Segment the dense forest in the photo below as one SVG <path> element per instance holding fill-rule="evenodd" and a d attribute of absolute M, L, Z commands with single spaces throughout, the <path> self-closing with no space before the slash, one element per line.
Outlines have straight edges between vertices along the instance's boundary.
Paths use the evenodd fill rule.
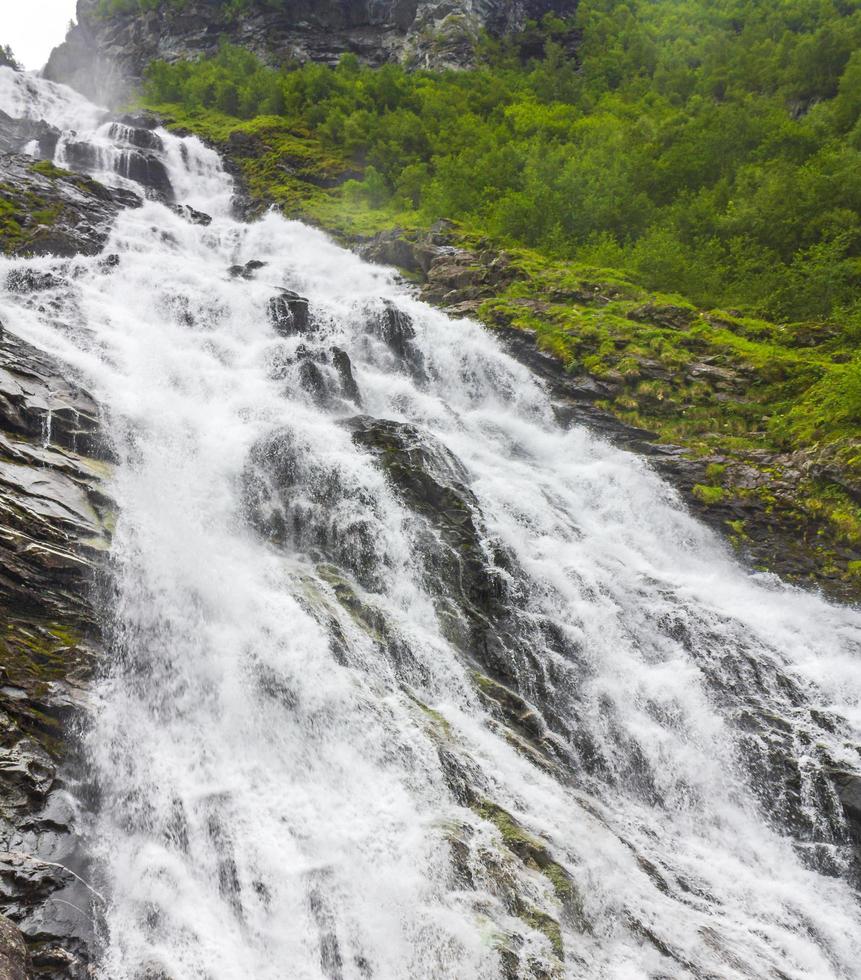
<path fill-rule="evenodd" d="M 778 4 L 729 0 L 717 2 L 583 0 L 576 20 L 584 38 L 577 65 L 564 57 L 553 36 L 567 25 L 548 20 L 544 58 L 521 65 L 515 41 L 485 43 L 476 71 L 442 73 L 363 69 L 348 55 L 335 70 L 318 65 L 280 71 L 262 66 L 249 53 L 228 47 L 209 62 L 152 65 L 147 81 L 150 100 L 213 107 L 244 120 L 260 114 L 284 114 L 366 169 L 362 191 L 375 206 L 386 200 L 431 220 L 439 216 L 461 219 L 506 241 L 537 247 L 546 253 L 628 270 L 647 286 L 684 293 L 699 304 L 738 307 L 781 319 L 835 318 L 861 331 L 861 223 L 861 1 L 799 0 Z"/>

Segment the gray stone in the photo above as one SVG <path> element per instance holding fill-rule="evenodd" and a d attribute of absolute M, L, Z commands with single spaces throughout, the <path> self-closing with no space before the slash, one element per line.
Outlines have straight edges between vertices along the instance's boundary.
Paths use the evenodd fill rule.
<path fill-rule="evenodd" d="M 31 976 L 29 965 L 29 958 L 23 938 L 19 930 L 5 916 L 0 916 L 0 980 L 28 980 Z"/>
<path fill-rule="evenodd" d="M 191 0 L 179 7 L 164 3 L 159 9 L 100 15 L 100 0 L 77 0 L 77 25 L 71 28 L 64 43 L 53 51 L 45 70 L 47 78 L 69 84 L 100 104 L 117 105 L 124 102 L 150 62 L 157 59 L 172 61 L 215 53 L 222 38 L 249 49 L 271 64 L 312 61 L 335 64 L 344 53 L 353 53 L 366 63 L 374 65 L 395 61 L 422 68 L 460 68 L 474 63 L 476 43 L 484 31 L 498 37 L 518 30 L 552 10 L 563 16 L 574 12 L 577 0 L 357 0 L 346 4 L 337 0 L 285 0 L 276 6 L 256 3 L 237 17 L 212 0 Z M 524 50 L 524 57 L 540 54 L 543 41 L 537 37 L 533 50 Z"/>

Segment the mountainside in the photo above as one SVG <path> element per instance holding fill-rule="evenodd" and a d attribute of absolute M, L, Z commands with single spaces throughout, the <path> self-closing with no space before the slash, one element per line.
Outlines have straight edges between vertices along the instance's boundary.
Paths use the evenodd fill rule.
<path fill-rule="evenodd" d="M 473 63 L 476 44 L 483 32 L 499 37 L 523 28 L 527 22 L 552 11 L 567 15 L 576 8 L 576 0 L 331 0 L 246 0 L 240 3 L 217 0 L 77 0 L 77 26 L 72 27 L 65 42 L 52 53 L 45 72 L 47 78 L 66 83 L 103 104 L 116 105 L 141 78 L 147 65 L 156 58 L 171 61 L 214 53 L 222 39 L 228 38 L 272 64 L 313 61 L 335 65 L 342 54 L 353 53 L 366 63 L 376 65 L 395 60 L 417 67 L 463 67 Z"/>
<path fill-rule="evenodd" d="M 849 980 L 861 959 L 861 607 L 861 223 L 860 1 L 581 0 L 577 21 L 544 20 L 466 48 L 455 72 L 388 64 L 385 42 L 329 63 L 275 66 L 235 43 L 191 61 L 170 50 L 146 67 L 138 107 L 112 112 L 41 76 L 0 68 L 0 980 L 285 980 L 580 980 L 600 977 Z M 98 23 L 141 30 L 154 15 L 174 40 L 203 7 L 184 0 L 104 0 Z M 211 12 L 235 41 L 279 5 L 231 0 Z M 99 43 L 89 53 L 131 85 L 143 46 Z"/>
<path fill-rule="evenodd" d="M 315 64 L 287 72 L 266 67 L 241 48 L 226 45 L 212 60 L 150 65 L 144 99 L 151 110 L 216 145 L 247 188 L 256 215 L 271 207 L 329 230 L 370 257 L 401 267 L 412 277 L 436 276 L 423 294 L 456 314 L 477 317 L 525 351 L 524 343 L 554 355 L 560 379 L 575 382 L 581 417 L 605 433 L 623 423 L 641 430 L 635 442 L 663 444 L 655 458 L 695 511 L 721 530 L 753 565 L 851 600 L 861 595 L 861 364 L 857 351 L 861 314 L 859 107 L 854 95 L 861 16 L 856 8 L 819 7 L 806 22 L 798 9 L 730 3 L 719 12 L 692 2 L 686 9 L 699 23 L 677 37 L 673 3 L 643 4 L 638 22 L 601 0 L 583 0 L 575 29 L 583 31 L 580 68 L 565 57 L 556 25 L 547 25 L 544 55 L 523 66 L 514 41 L 486 54 L 480 68 L 454 73 L 410 72 L 397 65 L 375 70 L 345 58 L 335 70 Z M 432 230 L 438 220 L 455 221 L 442 236 Z"/>
<path fill-rule="evenodd" d="M 17 934 L 0 919 L 0 948 L 16 980 L 171 978 L 283 980 L 284 972 L 330 980 L 564 980 L 611 975 L 846 980 L 861 956 L 857 892 L 861 794 L 856 716 L 859 612 L 743 570 L 646 464 L 575 425 L 589 381 L 539 353 L 513 313 L 550 317 L 577 308 L 583 322 L 641 334 L 667 371 L 673 330 L 697 356 L 676 369 L 731 396 L 744 384 L 695 346 L 716 339 L 688 308 L 643 304 L 623 282 L 580 281 L 570 267 L 518 249 L 506 254 L 448 225 L 355 243 L 367 256 L 412 270 L 432 303 L 511 320 L 529 371 L 486 330 L 421 302 L 408 282 L 272 210 L 253 221 L 255 208 L 292 190 L 337 191 L 335 161 L 309 172 L 311 144 L 269 123 L 203 112 L 183 122 L 223 126 L 245 201 L 213 148 L 161 128 L 147 113 L 115 119 L 59 86 L 0 67 L 0 108 L 16 123 L 4 139 L 54 159 L 3 158 L 10 209 L 0 266 L 4 369 L 0 600 L 8 601 L 2 702 L 9 753 L 0 759 L 9 853 L 0 860 L 0 907 L 28 939 L 32 972 Z M 59 162 L 88 172 L 123 195 L 55 166 Z M 357 208 L 352 217 L 367 224 L 381 213 Z M 400 80 L 394 67 L 375 76 L 381 84 Z"/>

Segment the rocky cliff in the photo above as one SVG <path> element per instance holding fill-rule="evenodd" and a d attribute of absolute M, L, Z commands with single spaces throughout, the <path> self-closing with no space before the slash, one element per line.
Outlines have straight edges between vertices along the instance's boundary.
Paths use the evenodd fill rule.
<path fill-rule="evenodd" d="M 103 487 L 111 466 L 100 433 L 98 405 L 73 379 L 69 369 L 0 325 L 0 913 L 0 978 L 86 977 L 86 947 L 93 931 L 94 894 L 84 882 L 86 872 L 79 844 L 78 805 L 70 789 L 82 779 L 71 732 L 79 728 L 85 716 L 88 682 L 98 660 L 100 630 L 93 599 L 109 538 L 112 505 Z M 93 181 L 16 154 L 0 154 L 4 208 L 0 214 L 0 250 L 12 256 L 46 255 L 44 265 L 6 264 L 0 275 L 0 289 L 14 305 L 37 310 L 53 307 L 58 292 L 67 287 L 73 255 L 99 252 L 118 207 L 114 193 Z M 0 117 L 0 144 L 13 142 L 20 134 Z"/>
<path fill-rule="evenodd" d="M 77 0 L 78 23 L 70 31 L 65 42 L 52 53 L 45 72 L 49 79 L 64 82 L 103 104 L 118 105 L 141 76 L 147 64 L 156 58 L 170 61 L 214 53 L 222 38 L 243 46 L 271 64 L 312 61 L 333 64 L 345 53 L 354 53 L 365 63 L 376 65 L 396 60 L 417 67 L 454 68 L 467 66 L 473 61 L 476 43 L 483 31 L 498 37 L 523 29 L 527 22 L 548 13 L 571 14 L 577 0 L 319 0 L 285 0 L 277 4 L 252 2 L 244 14 L 230 13 L 221 0 L 188 0 L 180 5 L 164 3 L 143 12 L 135 7 L 106 16 L 100 0 Z"/>

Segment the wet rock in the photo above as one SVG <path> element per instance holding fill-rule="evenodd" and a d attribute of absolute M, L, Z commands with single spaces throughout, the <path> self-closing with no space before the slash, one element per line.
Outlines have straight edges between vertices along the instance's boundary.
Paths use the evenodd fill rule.
<path fill-rule="evenodd" d="M 6 288 L 15 293 L 29 293 L 58 288 L 64 284 L 65 280 L 50 271 L 44 271 L 33 269 L 26 265 L 12 270 L 8 275 L 6 281 Z"/>
<path fill-rule="evenodd" d="M 382 523 L 381 502 L 370 498 L 365 487 L 346 478 L 336 458 L 316 457 L 305 443 L 300 433 L 286 426 L 261 439 L 253 448 L 244 474 L 246 514 L 250 523 L 276 545 L 290 548 L 336 565 L 366 589 L 381 588 L 380 569 L 386 562 L 385 550 L 378 534 Z"/>
<path fill-rule="evenodd" d="M 505 618 L 504 600 L 507 594 L 504 578 L 485 549 L 478 502 L 469 487 L 467 473 L 457 459 L 428 433 L 411 424 L 365 416 L 356 416 L 342 423 L 352 434 L 353 441 L 373 454 L 384 469 L 398 492 L 413 512 L 425 519 L 435 533 L 425 538 L 424 547 L 434 592 L 441 596 L 448 596 L 468 622 L 485 624 L 487 616 Z M 472 637 L 463 639 L 468 646 L 476 640 Z"/>
<path fill-rule="evenodd" d="M 255 278 L 255 275 L 258 270 L 265 267 L 266 263 L 259 260 L 251 260 L 243 265 L 233 265 L 229 267 L 228 272 L 231 278 L 242 278 L 248 280 Z"/>
<path fill-rule="evenodd" d="M 308 346 L 301 344 L 293 353 L 275 357 L 270 374 L 273 379 L 297 382 L 313 399 L 318 406 L 333 409 L 343 409 L 345 401 L 357 406 L 361 401 L 358 387 L 353 377 L 351 361 L 346 352 L 336 346 L 329 349 Z"/>
<path fill-rule="evenodd" d="M 309 310 L 309 304 L 307 299 L 288 289 L 282 289 L 279 295 L 271 298 L 267 305 L 267 314 L 271 324 L 281 336 L 291 336 L 305 334 L 311 331 L 314 326 Z"/>
<path fill-rule="evenodd" d="M 29 956 L 21 932 L 6 918 L 0 915 L 0 980 L 30 980 L 31 975 L 30 970 Z"/>
<path fill-rule="evenodd" d="M 82 140 L 73 140 L 65 143 L 65 153 L 71 169 L 92 173 L 105 169 L 106 162 L 110 162 L 115 173 L 144 187 L 154 198 L 170 202 L 173 197 L 173 190 L 165 164 L 155 153 L 134 149 L 113 154 L 106 160 L 100 147 Z"/>
<path fill-rule="evenodd" d="M 147 127 L 136 127 L 123 122 L 115 122 L 110 125 L 108 133 L 109 137 L 119 143 L 125 143 L 138 149 L 152 151 L 164 151 L 164 143 L 160 136 Z"/>
<path fill-rule="evenodd" d="M 119 208 L 139 206 L 142 201 L 132 192 L 107 188 L 87 177 L 51 168 L 39 169 L 30 158 L 0 154 L 0 169 L 3 173 L 4 198 L 12 207 L 0 241 L 0 248 L 8 254 L 73 256 L 77 254 L 94 255 L 101 252 Z M 34 221 L 33 214 L 39 214 L 41 224 Z"/>
<path fill-rule="evenodd" d="M 77 849 L 76 808 L 68 803 L 67 780 L 77 763 L 67 733 L 78 721 L 87 701 L 87 688 L 98 658 L 98 628 L 92 591 L 107 552 L 112 505 L 102 490 L 107 464 L 84 454 L 99 447 L 98 410 L 90 396 L 70 381 L 70 370 L 6 331 L 0 343 L 0 777 L 0 811 L 7 851 L 0 859 L 0 906 L 21 928 L 32 954 L 34 976 L 47 978 L 85 976 L 86 945 L 93 938 L 89 914 L 74 909 L 88 909 L 92 896 L 74 894 L 77 882 L 67 869 Z"/>
<path fill-rule="evenodd" d="M 46 438 L 66 449 L 95 456 L 104 456 L 107 452 L 100 435 L 97 405 L 88 393 L 58 373 L 50 358 L 14 336 L 8 334 L 0 343 L 0 425 L 8 432 L 27 437 Z M 39 452 L 34 446 L 30 453 Z"/>
<path fill-rule="evenodd" d="M 370 325 L 371 332 L 383 341 L 399 363 L 404 368 L 419 381 L 425 381 L 424 356 L 415 341 L 416 335 L 411 318 L 387 300 L 381 313 L 371 318 Z"/>
<path fill-rule="evenodd" d="M 856 772 L 840 771 L 832 771 L 830 775 L 835 787 L 847 821 L 854 835 L 861 843 L 861 774 Z"/>
<path fill-rule="evenodd" d="M 161 125 L 161 121 L 154 113 L 144 112 L 127 113 L 122 115 L 118 118 L 118 122 L 130 127 L 137 129 L 153 130 L 157 128 Z"/>
<path fill-rule="evenodd" d="M 339 347 L 331 347 L 331 353 L 333 362 L 341 383 L 341 394 L 347 400 L 361 407 L 361 396 L 352 372 L 352 365 L 348 354 Z"/>
<path fill-rule="evenodd" d="M 320 367 L 313 359 L 308 352 L 303 352 L 304 356 L 300 357 L 298 370 L 300 383 L 305 390 L 310 394 L 318 404 L 325 402 L 329 393 L 326 379 Z"/>
<path fill-rule="evenodd" d="M 212 217 L 205 213 L 197 210 L 186 204 L 180 205 L 172 205 L 171 210 L 178 215 L 186 220 L 190 223 L 202 226 L 209 226 L 212 221 Z"/>
<path fill-rule="evenodd" d="M 12 118 L 0 109 L 0 152 L 16 154 L 23 153 L 26 147 L 35 141 L 37 145 L 37 155 L 39 159 L 52 159 L 60 134 L 59 130 L 42 120 Z"/>

